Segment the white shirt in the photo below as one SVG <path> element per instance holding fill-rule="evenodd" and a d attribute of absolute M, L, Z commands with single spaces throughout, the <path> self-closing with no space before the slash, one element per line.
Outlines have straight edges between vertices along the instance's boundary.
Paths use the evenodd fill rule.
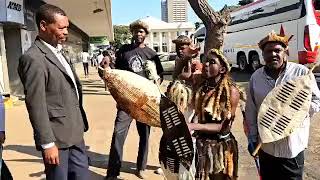
<path fill-rule="evenodd" d="M 304 66 L 300 64 L 292 63 L 288 62 L 285 69 L 279 76 L 276 80 L 266 74 L 264 67 L 257 70 L 251 77 L 249 85 L 249 91 L 247 97 L 245 119 L 246 123 L 248 126 L 248 140 L 251 142 L 256 141 L 258 136 L 257 117 L 258 111 L 262 102 L 269 92 L 276 86 L 285 82 L 289 80 L 294 79 L 299 76 L 306 75 L 309 70 Z M 300 152 L 307 148 L 308 142 L 310 122 L 310 118 L 315 112 L 319 112 L 320 106 L 320 92 L 317 85 L 315 81 L 313 81 L 311 86 L 313 95 L 312 98 L 309 114 L 304 120 L 301 126 L 295 130 L 292 134 L 285 138 L 275 142 L 263 144 L 262 146 L 262 150 L 267 153 L 276 157 L 289 158 L 293 158 L 297 156 Z"/>
<path fill-rule="evenodd" d="M 98 55 L 97 58 L 98 63 L 99 65 L 102 61 L 104 57 L 102 54 Z"/>
<path fill-rule="evenodd" d="M 61 51 L 62 48 L 61 45 L 58 45 L 57 48 L 56 48 L 51 45 L 40 39 L 42 43 L 48 47 L 53 53 L 54 54 L 65 69 L 67 73 L 72 80 L 75 88 L 76 89 L 76 93 L 79 100 L 79 95 L 75 79 L 74 75 L 71 68 L 69 64 L 62 54 Z M 43 149 L 47 149 L 52 147 L 56 144 L 53 142 L 50 143 L 41 145 Z"/>
<path fill-rule="evenodd" d="M 89 57 L 89 53 L 87 52 L 82 52 L 81 54 L 81 58 L 83 63 L 88 63 Z"/>

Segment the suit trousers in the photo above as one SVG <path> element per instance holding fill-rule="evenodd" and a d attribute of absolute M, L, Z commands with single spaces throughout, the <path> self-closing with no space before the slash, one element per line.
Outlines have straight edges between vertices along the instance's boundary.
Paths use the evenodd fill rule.
<path fill-rule="evenodd" d="M 262 180 L 277 180 L 275 179 L 284 180 L 301 180 L 303 179 L 304 159 L 304 151 L 300 152 L 296 157 L 292 158 L 283 158 L 275 157 L 264 152 L 264 151 L 260 150 L 259 152 L 260 174 L 262 178 Z"/>
<path fill-rule="evenodd" d="M 49 180 L 88 180 L 89 178 L 88 162 L 88 158 L 86 154 L 86 151 L 84 142 L 80 143 L 80 144 L 72 146 L 68 148 L 59 149 L 59 159 L 60 163 L 57 167 L 57 165 L 51 165 L 45 164 L 45 169 L 46 179 Z"/>
<path fill-rule="evenodd" d="M 127 113 L 122 110 L 118 109 L 114 127 L 114 129 L 109 157 L 107 177 L 114 177 L 119 175 L 120 173 L 121 164 L 123 153 L 123 147 L 132 119 Z M 147 125 L 143 123 L 136 121 L 136 125 L 138 133 L 140 138 L 139 143 L 139 147 L 137 159 L 137 170 L 142 170 L 146 169 L 147 164 L 148 150 L 148 143 L 150 132 L 150 126 Z"/>

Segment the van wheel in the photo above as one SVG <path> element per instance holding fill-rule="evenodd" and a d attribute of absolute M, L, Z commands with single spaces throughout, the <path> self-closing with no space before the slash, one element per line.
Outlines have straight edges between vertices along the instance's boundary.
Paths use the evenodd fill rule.
<path fill-rule="evenodd" d="M 260 60 L 259 59 L 259 55 L 257 54 L 253 54 L 251 57 L 251 62 L 250 66 L 251 64 L 251 69 L 253 72 L 257 70 L 257 69 L 261 67 Z"/>
<path fill-rule="evenodd" d="M 247 62 L 246 56 L 244 54 L 240 54 L 238 57 L 238 65 L 240 70 L 242 71 L 246 70 L 248 65 Z"/>

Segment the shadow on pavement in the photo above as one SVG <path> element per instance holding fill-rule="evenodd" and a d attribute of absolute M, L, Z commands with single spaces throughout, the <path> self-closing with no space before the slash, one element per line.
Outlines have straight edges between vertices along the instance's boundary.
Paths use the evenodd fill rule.
<path fill-rule="evenodd" d="M 89 179 L 92 180 L 99 180 L 104 178 L 105 177 L 92 171 L 89 171 Z M 39 177 L 45 176 L 44 173 L 44 171 L 39 171 L 41 172 L 32 173 L 28 176 L 32 177 L 36 177 L 41 178 Z M 42 178 L 39 180 L 46 180 L 46 178 Z"/>
<path fill-rule="evenodd" d="M 109 155 L 102 154 L 90 151 L 87 151 L 89 158 L 89 165 L 98 168 L 107 169 L 108 165 L 108 163 Z M 134 174 L 136 169 L 136 163 L 127 161 L 122 161 L 122 165 L 121 172 L 130 173 L 130 174 Z M 147 170 L 155 170 L 159 168 L 160 167 L 155 166 L 147 165 Z"/>
<path fill-rule="evenodd" d="M 42 157 L 40 152 L 36 150 L 34 146 L 16 145 L 8 145 L 4 147 L 4 150 L 10 150 L 26 154 L 37 157 L 36 159 L 9 159 L 5 161 L 8 161 L 24 162 L 37 163 L 42 163 Z M 93 167 L 105 169 L 107 169 L 109 156 L 110 155 L 102 154 L 90 151 L 86 151 L 89 158 L 89 165 Z M 134 174 L 136 169 L 136 163 L 127 161 L 122 161 L 122 165 L 121 172 L 129 173 Z M 99 178 L 104 177 L 94 172 L 90 171 L 90 176 L 92 180 L 99 179 Z M 42 176 L 44 172 L 40 171 L 41 172 L 37 172 L 30 174 L 30 177 L 40 177 Z M 156 166 L 152 166 L 148 165 L 146 169 L 149 170 L 155 170 L 160 168 Z M 88 145 L 86 148 L 89 149 Z"/>
<path fill-rule="evenodd" d="M 24 162 L 39 163 L 43 163 L 41 154 L 40 152 L 36 150 L 34 146 L 15 145 L 8 145 L 4 147 L 4 150 L 10 150 L 26 154 L 37 157 L 39 159 L 11 159 L 5 161 L 8 161 Z M 89 169 L 89 174 L 90 180 L 94 180 L 103 179 L 104 177 L 105 176 L 96 173 L 90 170 Z M 33 177 L 40 177 L 44 175 L 44 171 L 40 171 L 38 172 L 32 173 L 28 176 Z M 93 152 L 88 151 L 88 155 L 91 154 L 98 154 Z M 45 180 L 45 178 L 41 178 L 41 180 Z M 44 167 L 43 168 L 44 170 Z"/>

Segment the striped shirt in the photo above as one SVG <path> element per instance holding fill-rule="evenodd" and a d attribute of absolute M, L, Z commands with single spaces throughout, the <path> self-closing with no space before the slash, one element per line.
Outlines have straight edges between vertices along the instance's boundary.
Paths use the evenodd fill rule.
<path fill-rule="evenodd" d="M 266 74 L 264 67 L 260 68 L 252 75 L 250 80 L 249 85 L 247 96 L 246 108 L 245 114 L 246 118 L 245 120 L 248 127 L 248 138 L 249 142 L 253 142 L 257 141 L 258 137 L 258 132 L 257 117 L 260 106 L 264 99 L 271 90 L 276 86 L 289 80 L 294 79 L 299 76 L 306 75 L 309 69 L 302 65 L 294 63 L 288 62 L 285 69 L 279 76 L 276 80 Z M 319 112 L 320 108 L 320 92 L 317 85 L 315 79 L 312 84 L 312 100 L 310 109 L 309 114 L 304 120 L 301 127 L 297 128 L 291 135 L 276 142 L 268 143 L 262 145 L 262 150 L 267 153 L 276 157 L 288 158 L 292 158 L 297 156 L 300 152 L 307 148 L 308 142 L 309 133 L 310 119 L 315 112 Z"/>

